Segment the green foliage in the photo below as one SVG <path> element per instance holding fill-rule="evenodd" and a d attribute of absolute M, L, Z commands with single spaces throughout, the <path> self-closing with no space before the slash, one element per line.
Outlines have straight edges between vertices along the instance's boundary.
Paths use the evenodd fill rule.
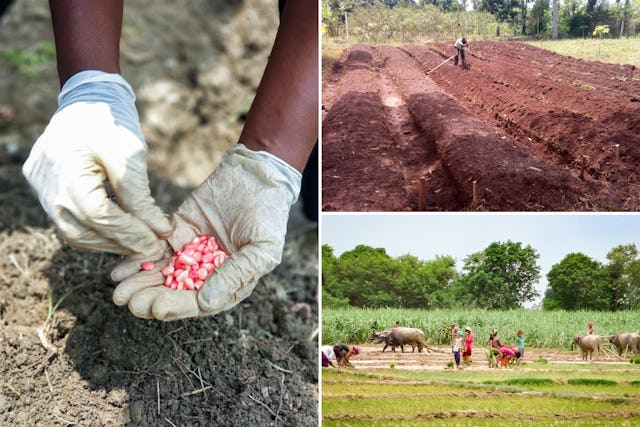
<path fill-rule="evenodd" d="M 485 11 L 495 15 L 499 22 L 513 22 L 518 15 L 520 10 L 520 0 L 481 0 L 478 7 L 479 11 Z"/>
<path fill-rule="evenodd" d="M 532 35 L 543 34 L 549 34 L 551 21 L 550 18 L 550 4 L 549 0 L 535 0 L 535 2 L 529 13 L 527 28 L 527 33 Z"/>
<path fill-rule="evenodd" d="M 548 360 L 546 358 L 540 357 L 534 361 L 534 363 L 543 364 L 548 364 Z"/>
<path fill-rule="evenodd" d="M 617 385 L 617 381 L 599 378 L 573 378 L 568 380 L 568 384 L 573 385 L 594 385 L 592 386 L 599 385 L 597 386 L 604 385 Z"/>
<path fill-rule="evenodd" d="M 372 307 L 402 306 L 407 307 L 436 307 L 450 305 L 448 289 L 456 276 L 455 261 L 450 257 L 439 257 L 431 261 L 422 261 L 411 255 L 405 255 L 395 259 L 388 256 L 384 249 L 360 245 L 336 258 L 331 247 L 324 244 L 322 248 L 323 256 L 322 262 L 323 268 L 323 307 L 339 307 L 346 301 L 353 306 Z"/>
<path fill-rule="evenodd" d="M 54 43 L 49 42 L 42 42 L 28 49 L 24 49 L 20 47 L 13 47 L 2 54 L 3 61 L 5 61 L 20 74 L 25 77 L 32 78 L 42 71 L 46 66 L 54 61 L 56 56 Z"/>
<path fill-rule="evenodd" d="M 580 309 L 605 310 L 620 310 L 635 309 L 640 306 L 640 263 L 638 250 L 634 244 L 616 246 L 607 254 L 608 264 L 604 265 L 580 253 L 573 253 L 568 255 L 559 263 L 554 265 L 547 275 L 548 285 L 543 302 L 543 307 L 550 310 L 557 309 L 575 310 Z"/>
<path fill-rule="evenodd" d="M 601 37 L 604 35 L 609 34 L 609 26 L 607 25 L 597 25 L 594 30 L 592 34 L 595 38 L 597 36 Z"/>
<path fill-rule="evenodd" d="M 459 298 L 471 301 L 474 306 L 491 309 L 511 309 L 519 307 L 525 302 L 530 301 L 538 295 L 534 287 L 540 276 L 540 268 L 536 262 L 539 257 L 537 251 L 530 246 L 523 247 L 521 243 L 508 241 L 504 243 L 500 242 L 493 243 L 483 251 L 468 256 L 464 261 L 463 269 L 464 273 L 460 278 L 460 283 L 456 286 Z"/>
<path fill-rule="evenodd" d="M 390 7 L 378 1 L 363 2 L 351 8 L 340 6 L 343 2 L 323 0 L 323 27 L 329 37 L 346 37 L 346 28 L 348 23 L 350 41 L 355 41 L 373 44 L 392 41 L 401 42 L 416 42 L 426 39 L 454 39 L 459 37 L 458 22 L 462 23 L 468 36 L 491 36 L 495 34 L 496 20 L 491 14 L 484 12 L 465 12 L 460 2 L 456 0 L 436 0 L 424 1 L 417 4 L 411 1 L 400 1 Z M 345 11 L 348 16 L 345 23 Z"/>
<path fill-rule="evenodd" d="M 438 342 L 438 335 L 442 325 L 453 323 L 463 328 L 468 325 L 473 331 L 475 347 L 486 346 L 491 329 L 497 328 L 503 343 L 515 344 L 516 333 L 520 328 L 524 331 L 525 347 L 568 349 L 574 336 L 586 333 L 586 323 L 592 319 L 600 335 L 612 335 L 629 330 L 638 330 L 640 326 L 640 311 L 601 312 L 587 311 L 543 311 L 523 309 L 510 310 L 450 309 L 427 310 L 409 309 L 361 309 L 357 308 L 335 309 L 324 308 L 322 314 L 322 340 L 323 344 L 346 343 L 363 343 L 368 341 L 371 332 L 384 330 L 391 327 L 398 321 L 404 326 L 415 327 L 424 331 L 427 341 L 432 345 Z"/>
<path fill-rule="evenodd" d="M 635 309 L 640 307 L 640 262 L 638 250 L 634 243 L 627 245 L 620 245 L 612 249 L 607 255 L 609 263 L 606 267 L 610 282 L 609 289 L 609 293 L 610 309 L 614 310 L 627 309 Z"/>
<path fill-rule="evenodd" d="M 547 378 L 526 377 L 522 378 L 511 378 L 506 380 L 496 381 L 485 381 L 485 384 L 504 385 L 519 385 L 526 386 L 533 385 L 537 386 L 544 385 L 550 385 L 554 383 L 553 379 Z"/>

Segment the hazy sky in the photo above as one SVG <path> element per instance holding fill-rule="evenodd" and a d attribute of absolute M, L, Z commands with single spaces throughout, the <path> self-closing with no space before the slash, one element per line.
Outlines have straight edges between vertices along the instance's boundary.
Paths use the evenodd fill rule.
<path fill-rule="evenodd" d="M 336 256 L 361 244 L 384 248 L 390 256 L 395 257 L 405 254 L 411 254 L 422 260 L 432 260 L 437 255 L 451 255 L 457 262 L 457 267 L 460 272 L 463 259 L 469 254 L 483 250 L 493 242 L 510 240 L 532 246 L 539 254 L 538 264 L 541 268 L 541 279 L 536 288 L 542 297 L 547 284 L 546 275 L 552 266 L 560 261 L 570 252 L 580 252 L 601 262 L 606 262 L 606 254 L 617 245 L 635 243 L 640 249 L 640 214 L 582 214 L 550 213 L 524 214 L 486 213 L 366 214 L 331 214 L 323 213 L 322 218 L 321 233 L 322 243 L 333 246 Z"/>

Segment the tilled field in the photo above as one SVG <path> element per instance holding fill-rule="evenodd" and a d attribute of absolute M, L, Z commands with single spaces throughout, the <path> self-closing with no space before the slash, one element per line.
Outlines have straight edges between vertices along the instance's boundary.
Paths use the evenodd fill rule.
<path fill-rule="evenodd" d="M 409 211 L 418 209 L 420 181 L 423 177 L 424 210 L 507 210 L 526 211 L 549 210 L 638 210 L 640 206 L 640 178 L 637 171 L 640 160 L 640 71 L 634 67 L 577 60 L 519 43 L 476 42 L 467 53 L 468 70 L 453 66 L 452 61 L 425 75 L 453 53 L 449 43 L 397 47 L 356 45 L 346 50 L 323 83 L 323 210 L 328 211 Z"/>
<path fill-rule="evenodd" d="M 425 349 L 421 353 L 416 350 L 412 353 L 411 346 L 405 346 L 405 353 L 401 352 L 399 346 L 394 353 L 389 347 L 382 353 L 383 345 L 366 344 L 360 347 L 362 351 L 360 355 L 354 357 L 350 360 L 355 369 L 388 369 L 392 364 L 395 369 L 414 370 L 442 370 L 453 358 L 450 347 L 434 347 L 428 353 Z M 629 365 L 628 359 L 619 357 L 610 351 L 603 352 L 593 357 L 593 361 L 583 361 L 579 351 L 566 351 L 547 349 L 525 349 L 525 356 L 521 361 L 520 370 L 526 369 L 526 364 L 530 364 L 540 359 L 545 359 L 549 364 L 558 365 L 595 365 L 593 366 Z M 491 369 L 488 364 L 485 347 L 474 347 L 472 356 L 473 364 L 466 369 L 479 370 L 486 370 Z"/>

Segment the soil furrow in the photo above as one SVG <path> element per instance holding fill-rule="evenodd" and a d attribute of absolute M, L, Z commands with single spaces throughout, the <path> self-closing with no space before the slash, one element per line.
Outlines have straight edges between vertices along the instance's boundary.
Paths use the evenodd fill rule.
<path fill-rule="evenodd" d="M 634 81 L 640 79 L 640 74 L 635 68 L 577 60 L 548 52 L 521 43 L 479 42 L 474 44 L 468 71 L 447 63 L 426 78 L 423 72 L 441 63 L 453 51 L 448 43 L 433 43 L 426 46 L 380 47 L 379 52 L 385 59 L 360 63 L 371 72 L 353 84 L 339 76 L 342 93 L 368 84 L 379 85 L 380 108 L 385 112 L 384 118 L 371 115 L 356 104 L 343 105 L 343 109 L 362 110 L 349 115 L 361 121 L 386 121 L 385 131 L 361 131 L 360 136 L 376 146 L 379 139 L 394 145 L 396 152 L 387 147 L 384 156 L 397 155 L 402 167 L 391 172 L 390 181 L 404 181 L 405 188 L 394 195 L 388 189 L 385 195 L 397 198 L 400 193 L 409 194 L 409 202 L 385 200 L 386 206 L 414 204 L 415 181 L 440 159 L 443 170 L 452 180 L 450 185 L 443 184 L 442 194 L 455 194 L 460 203 L 460 209 L 513 210 L 639 210 L 640 203 L 640 103 L 631 100 L 639 90 Z M 401 138 L 408 130 L 407 139 L 414 139 L 416 134 L 404 124 L 409 123 L 405 111 L 409 112 L 424 138 L 421 152 L 415 152 L 424 159 L 414 164 L 401 160 L 408 146 Z M 352 184 L 341 180 L 342 191 L 354 193 L 369 176 L 360 174 Z M 428 189 L 428 210 L 452 210 L 433 197 L 433 189 Z M 330 205 L 332 210 L 346 210 L 326 193 L 324 203 Z M 336 132 L 325 119 L 322 132 Z M 472 181 L 478 181 L 475 203 L 473 202 Z M 429 145 L 434 146 L 437 157 L 429 158 Z M 345 145 L 352 145 L 351 136 L 343 133 Z M 331 153 L 324 151 L 323 160 L 332 163 Z"/>
<path fill-rule="evenodd" d="M 434 139 L 447 170 L 455 180 L 459 193 L 464 194 L 468 207 L 492 210 L 552 210 L 565 209 L 578 205 L 577 197 L 569 195 L 582 192 L 581 184 L 563 170 L 552 166 L 528 154 L 496 129 L 478 120 L 451 98 L 442 93 L 429 78 L 424 75 L 423 67 L 398 49 L 384 46 L 380 49 L 389 58 L 388 65 L 393 69 L 404 95 L 408 100 L 409 109 L 427 136 Z M 473 181 L 478 181 L 476 202 L 473 201 Z M 544 188 L 549 194 L 540 198 L 539 188 Z"/>
<path fill-rule="evenodd" d="M 405 192 L 412 210 L 417 210 L 419 206 L 420 179 L 424 177 L 423 190 L 423 196 L 424 210 L 457 210 L 463 208 L 453 182 L 444 170 L 434 142 L 425 136 L 409 112 L 406 102 L 395 81 L 392 72 L 387 66 L 383 66 L 378 74 L 378 86 L 381 99 L 390 124 L 390 128 L 398 148 L 399 161 L 403 164 L 401 169 L 405 179 Z M 379 49 L 374 49 L 381 64 L 385 64 L 383 55 Z"/>
<path fill-rule="evenodd" d="M 373 51 L 369 46 L 358 45 L 353 47 L 344 60 L 341 83 L 343 89 L 335 95 L 336 101 L 326 114 L 323 123 L 322 171 L 323 179 L 323 210 L 360 211 L 400 211 L 409 209 L 404 191 L 404 176 L 394 167 L 397 155 L 394 141 L 387 118 L 383 112 L 384 107 L 377 92 L 375 70 L 370 66 L 373 60 Z"/>

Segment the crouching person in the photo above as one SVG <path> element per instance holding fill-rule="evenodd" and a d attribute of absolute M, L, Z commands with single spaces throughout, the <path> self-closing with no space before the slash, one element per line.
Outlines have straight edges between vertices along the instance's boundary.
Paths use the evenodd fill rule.
<path fill-rule="evenodd" d="M 350 347 L 344 344 L 339 344 L 333 347 L 333 351 L 336 357 L 338 366 L 343 367 L 352 366 L 350 362 L 350 358 L 360 354 L 360 348 L 354 346 Z"/>

